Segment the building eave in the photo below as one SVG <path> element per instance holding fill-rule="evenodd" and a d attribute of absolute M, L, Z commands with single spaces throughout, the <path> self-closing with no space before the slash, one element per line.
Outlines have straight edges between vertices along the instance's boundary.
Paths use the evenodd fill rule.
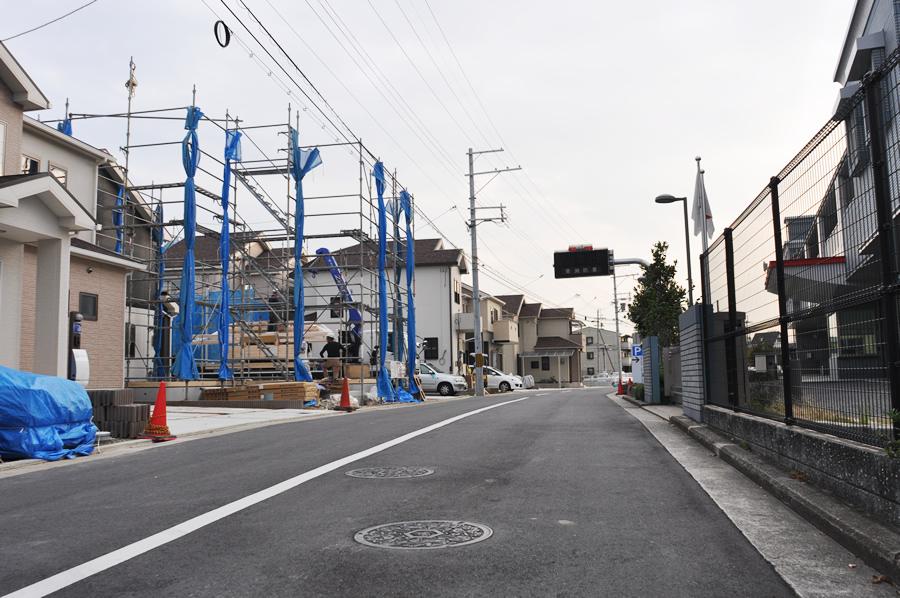
<path fill-rule="evenodd" d="M 4 44 L 0 41 L 0 79 L 12 92 L 12 99 L 26 111 L 43 110 L 51 107 L 48 99 Z"/>

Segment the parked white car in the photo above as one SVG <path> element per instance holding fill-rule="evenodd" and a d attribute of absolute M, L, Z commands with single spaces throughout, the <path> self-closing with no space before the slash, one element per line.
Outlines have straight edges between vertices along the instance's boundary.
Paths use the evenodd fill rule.
<path fill-rule="evenodd" d="M 523 380 L 518 376 L 511 374 L 505 374 L 491 367 L 484 366 L 483 371 L 487 378 L 487 387 L 491 389 L 496 389 L 502 392 L 507 392 L 523 388 Z"/>
<path fill-rule="evenodd" d="M 422 363 L 418 365 L 416 372 L 419 376 L 422 386 L 422 390 L 427 393 L 437 393 L 443 396 L 450 396 L 468 390 L 466 380 L 461 376 L 444 373 L 431 366 L 426 363 Z"/>

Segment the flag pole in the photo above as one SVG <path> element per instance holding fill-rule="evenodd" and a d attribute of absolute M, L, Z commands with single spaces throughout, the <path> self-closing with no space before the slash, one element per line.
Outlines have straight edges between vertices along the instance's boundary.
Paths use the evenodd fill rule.
<path fill-rule="evenodd" d="M 701 156 L 696 156 L 697 169 L 703 194 L 703 214 L 701 226 L 702 246 L 702 253 L 705 257 L 702 266 L 704 267 L 703 278 L 706 282 L 703 289 L 703 303 L 710 303 L 711 299 L 709 295 L 708 247 L 707 217 L 708 205 L 706 196 L 704 176 L 705 172 L 701 167 Z"/>

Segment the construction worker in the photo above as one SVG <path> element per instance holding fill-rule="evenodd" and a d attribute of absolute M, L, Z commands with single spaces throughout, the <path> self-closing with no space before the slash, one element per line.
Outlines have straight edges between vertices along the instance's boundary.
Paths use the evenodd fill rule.
<path fill-rule="evenodd" d="M 334 380 L 342 376 L 341 359 L 343 348 L 341 344 L 336 341 L 334 337 L 330 335 L 326 337 L 326 344 L 320 352 L 320 357 L 326 357 L 325 363 L 323 369 L 326 376 L 331 369 L 331 376 Z"/>

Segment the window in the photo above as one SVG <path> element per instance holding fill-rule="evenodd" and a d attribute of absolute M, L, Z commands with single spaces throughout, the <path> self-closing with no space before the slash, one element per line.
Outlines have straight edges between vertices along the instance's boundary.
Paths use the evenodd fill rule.
<path fill-rule="evenodd" d="M 52 176 L 58 180 L 58 181 L 63 187 L 67 187 L 67 170 L 59 166 L 49 163 L 48 170 Z"/>
<path fill-rule="evenodd" d="M 341 305 L 342 299 L 340 296 L 335 296 L 330 299 L 331 308 L 330 311 L 330 317 L 336 319 L 342 318 L 343 314 L 343 309 Z"/>
<path fill-rule="evenodd" d="M 424 351 L 424 358 L 427 360 L 435 360 L 439 359 L 439 341 L 438 337 L 427 337 L 423 339 Z"/>
<path fill-rule="evenodd" d="M 132 324 L 126 324 L 126 335 L 125 340 L 126 354 L 128 358 L 133 358 L 137 357 L 136 332 L 136 325 Z"/>
<path fill-rule="evenodd" d="M 461 297 L 460 286 L 461 284 L 459 280 L 454 280 L 454 301 L 457 305 L 461 303 Z"/>
<path fill-rule="evenodd" d="M 541 360 L 541 369 L 545 371 L 549 371 L 550 369 L 550 358 L 548 357 L 542 357 Z"/>
<path fill-rule="evenodd" d="M 533 369 L 539 369 L 540 367 L 540 361 L 536 360 L 531 360 L 530 363 L 530 368 Z"/>
<path fill-rule="evenodd" d="M 595 356 L 594 352 L 587 352 L 587 360 L 594 360 Z"/>
<path fill-rule="evenodd" d="M 81 292 L 83 293 L 79 293 L 79 311 L 85 320 L 96 321 L 98 318 L 98 295 L 96 294 Z"/>
<path fill-rule="evenodd" d="M 595 373 L 595 368 L 593 367 L 588 367 L 587 369 L 587 373 L 589 376 L 593 376 Z"/>
<path fill-rule="evenodd" d="M 587 336 L 586 339 L 586 344 L 589 345 L 589 346 L 594 344 L 594 337 L 592 336 Z"/>
<path fill-rule="evenodd" d="M 28 174 L 26 175 L 36 174 L 39 172 L 40 164 L 39 160 L 26 155 L 21 155 L 21 166 L 20 170 L 21 174 Z"/>

